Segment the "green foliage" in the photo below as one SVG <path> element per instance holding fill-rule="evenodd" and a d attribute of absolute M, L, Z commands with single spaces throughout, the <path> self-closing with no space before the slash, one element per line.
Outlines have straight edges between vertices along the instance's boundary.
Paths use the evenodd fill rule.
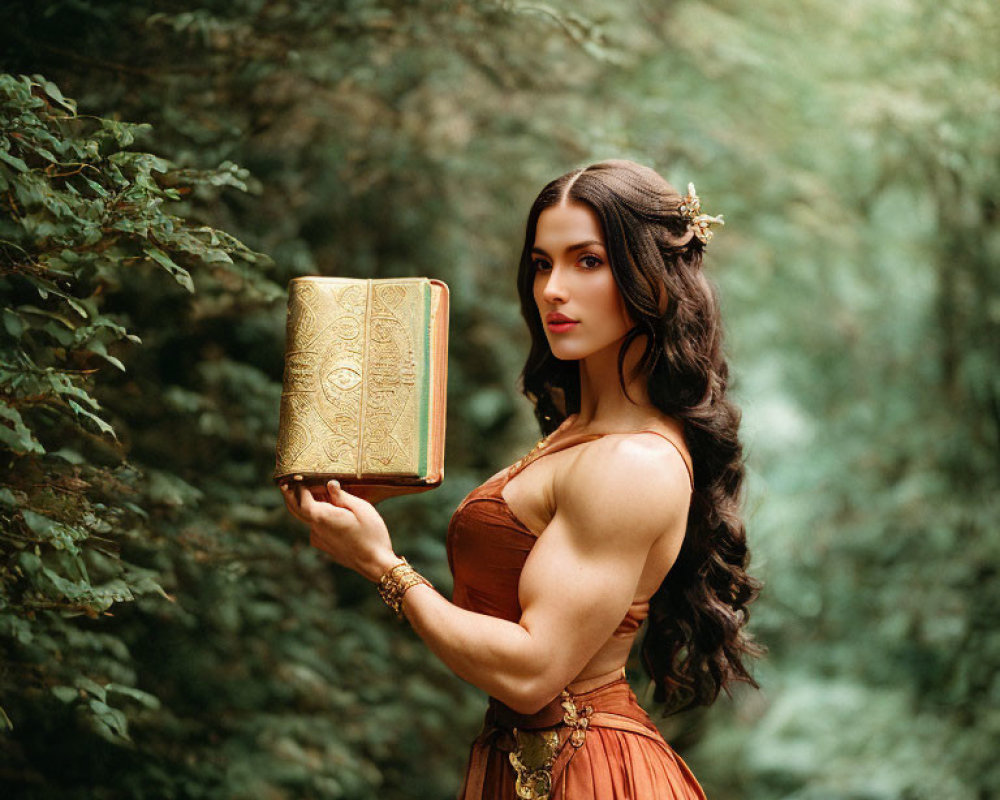
<path fill-rule="evenodd" d="M 398 547 L 447 592 L 442 538 L 449 514 L 467 490 L 534 441 L 526 408 L 512 392 L 526 344 L 512 285 L 526 205 L 543 182 L 577 163 L 617 154 L 656 165 L 678 186 L 694 179 L 709 211 L 727 216 L 705 268 L 719 281 L 751 462 L 749 536 L 766 589 L 753 625 L 772 653 L 757 672 L 764 688 L 663 726 L 713 798 L 974 798 L 1000 793 L 994 743 L 998 737 L 997 518 L 999 169 L 997 16 L 988 2 L 810 2 L 546 3 L 200 2 L 53 0 L 7 6 L 2 53 L 10 71 L 46 77 L 2 76 L 0 285 L 4 295 L 0 396 L 0 537 L 1 728 L 0 782 L 24 797 L 451 797 L 483 704 L 387 615 L 368 586 L 313 554 L 269 483 L 280 387 L 285 281 L 296 274 L 433 275 L 450 283 L 453 303 L 446 484 L 429 495 L 390 501 L 383 508 Z"/>
<path fill-rule="evenodd" d="M 95 387 L 110 371 L 126 371 L 121 357 L 128 343 L 141 342 L 120 315 L 106 312 L 106 300 L 118 284 L 118 273 L 151 264 L 164 268 L 179 285 L 194 290 L 188 267 L 210 268 L 258 258 L 237 240 L 170 214 L 164 203 L 218 179 L 238 180 L 239 171 L 226 164 L 216 176 L 179 174 L 166 159 L 127 149 L 148 126 L 77 116 L 74 104 L 46 79 L 0 75 L 0 291 L 5 299 L 0 347 L 0 454 L 5 464 L 0 513 L 0 632 L 7 655 L 0 692 L 6 700 L 17 692 L 41 706 L 56 700 L 95 734 L 117 744 L 130 742 L 128 708 L 158 708 L 157 698 L 138 688 L 127 646 L 116 636 L 99 633 L 86 637 L 76 617 L 98 620 L 118 604 L 151 594 L 168 600 L 159 571 L 142 566 L 127 550 L 146 532 L 137 472 L 130 469 Z M 26 707 L 15 698 L 4 721 L 16 728 Z"/>
<path fill-rule="evenodd" d="M 165 210 L 164 203 L 203 185 L 227 184 L 242 187 L 241 170 L 227 163 L 216 173 L 200 176 L 172 171 L 170 163 L 151 154 L 125 151 L 145 127 L 106 119 L 80 119 L 52 82 L 5 75 L 0 83 L 0 159 L 0 191 L 4 192 L 0 267 L 4 292 L 13 302 L 4 309 L 3 369 L 0 382 L 4 389 L 4 416 L 14 427 L 4 438 L 14 453 L 45 453 L 23 422 L 20 411 L 35 408 L 63 417 L 69 410 L 98 431 L 114 437 L 113 429 L 100 414 L 100 404 L 85 387 L 101 361 L 124 372 L 123 362 L 109 351 L 124 341 L 141 342 L 112 316 L 99 313 L 102 294 L 118 284 L 117 272 L 146 263 L 162 267 L 181 287 L 195 291 L 190 272 L 178 263 L 232 266 L 234 256 L 252 262 L 257 257 L 238 241 L 209 227 L 188 225 Z"/>

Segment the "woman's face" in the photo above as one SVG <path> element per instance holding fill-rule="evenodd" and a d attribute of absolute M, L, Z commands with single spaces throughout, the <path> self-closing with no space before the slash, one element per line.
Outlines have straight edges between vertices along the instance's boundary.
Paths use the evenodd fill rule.
<path fill-rule="evenodd" d="M 560 360 L 579 360 L 613 347 L 616 355 L 621 341 L 632 326 L 612 273 L 599 220 L 591 207 L 582 203 L 569 202 L 546 208 L 538 218 L 532 255 L 534 267 L 533 296 L 553 355 Z"/>

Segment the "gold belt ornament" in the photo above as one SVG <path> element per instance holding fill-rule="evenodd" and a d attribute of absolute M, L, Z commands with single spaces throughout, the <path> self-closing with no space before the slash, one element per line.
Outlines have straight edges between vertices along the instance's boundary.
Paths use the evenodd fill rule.
<path fill-rule="evenodd" d="M 509 760 L 515 771 L 515 794 L 521 800 L 545 800 L 549 798 L 552 786 L 552 767 L 560 749 L 560 738 L 557 730 L 535 731 L 520 731 L 515 728 L 513 734 L 516 741 L 516 749 L 509 753 Z"/>
<path fill-rule="evenodd" d="M 561 705 L 564 711 L 562 726 L 552 729 L 533 731 L 513 730 L 516 747 L 508 756 L 515 771 L 515 792 L 518 800 L 549 800 L 553 785 L 553 767 L 566 742 L 573 748 L 573 752 L 583 746 L 593 709 L 590 705 L 578 710 L 569 691 L 564 690 L 561 695 Z M 561 739 L 560 730 L 563 726 L 568 732 L 567 739 Z"/>

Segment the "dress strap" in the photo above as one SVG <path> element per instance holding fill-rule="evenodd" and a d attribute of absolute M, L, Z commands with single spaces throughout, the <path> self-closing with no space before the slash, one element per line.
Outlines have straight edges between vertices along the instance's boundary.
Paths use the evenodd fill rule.
<path fill-rule="evenodd" d="M 690 485 L 692 490 L 694 489 L 694 478 L 692 465 L 690 462 L 690 456 L 675 442 L 673 438 L 659 431 L 651 429 L 644 429 L 636 433 L 651 433 L 659 436 L 671 444 L 681 457 L 689 476 Z"/>
<path fill-rule="evenodd" d="M 548 454 L 559 452 L 573 446 L 598 439 L 616 432 L 579 434 L 575 437 L 569 436 L 566 440 L 558 441 L 550 445 L 549 441 L 554 434 L 558 432 L 558 428 L 554 433 L 539 441 L 532 450 L 513 465 L 506 474 L 503 481 L 504 485 L 532 463 Z M 659 436 L 671 444 L 681 457 L 689 476 L 690 487 L 694 490 L 694 479 L 692 466 L 689 461 L 689 457 L 673 438 L 662 432 L 652 429 L 644 429 L 639 431 L 629 432 L 619 432 L 627 435 L 641 433 L 650 433 Z"/>
<path fill-rule="evenodd" d="M 572 441 L 573 437 L 568 437 L 568 440 L 562 440 L 550 445 L 548 443 L 550 437 L 540 440 L 531 451 L 510 467 L 506 476 L 505 483 L 513 478 L 529 465 L 540 458 L 553 453 L 558 452 L 573 446 L 598 439 L 608 434 L 599 433 L 595 434 L 578 434 L 576 440 Z"/>

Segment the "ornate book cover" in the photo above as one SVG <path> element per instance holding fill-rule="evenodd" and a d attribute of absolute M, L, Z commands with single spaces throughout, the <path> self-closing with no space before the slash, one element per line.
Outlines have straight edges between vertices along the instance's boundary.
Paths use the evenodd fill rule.
<path fill-rule="evenodd" d="M 444 429 L 447 373 L 448 289 L 442 282 L 423 278 L 383 279 L 352 279 L 328 277 L 294 278 L 289 285 L 284 377 L 274 480 L 289 478 L 313 483 L 336 478 L 344 483 L 397 486 L 400 493 L 435 487 L 443 478 Z"/>

